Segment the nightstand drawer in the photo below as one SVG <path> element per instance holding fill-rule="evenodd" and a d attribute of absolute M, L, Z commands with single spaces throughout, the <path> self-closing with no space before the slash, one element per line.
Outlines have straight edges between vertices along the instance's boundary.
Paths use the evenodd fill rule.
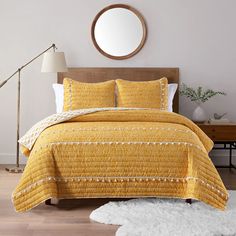
<path fill-rule="evenodd" d="M 199 127 L 214 141 L 236 141 L 236 125 L 218 125 L 198 124 Z"/>

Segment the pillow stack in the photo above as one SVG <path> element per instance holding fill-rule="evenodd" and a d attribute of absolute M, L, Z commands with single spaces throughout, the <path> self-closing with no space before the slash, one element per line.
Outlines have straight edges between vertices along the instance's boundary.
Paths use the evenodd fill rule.
<path fill-rule="evenodd" d="M 55 84 L 53 86 L 56 98 L 57 112 L 67 111 L 79 109 L 94 108 L 115 107 L 117 104 L 117 107 L 136 108 L 147 108 L 165 110 L 172 111 L 172 106 L 174 95 L 177 89 L 177 84 L 168 84 L 168 80 L 165 77 L 158 80 L 137 82 L 118 79 L 117 81 L 112 80 L 99 83 L 84 83 L 73 80 L 69 78 L 64 78 L 63 85 Z"/>

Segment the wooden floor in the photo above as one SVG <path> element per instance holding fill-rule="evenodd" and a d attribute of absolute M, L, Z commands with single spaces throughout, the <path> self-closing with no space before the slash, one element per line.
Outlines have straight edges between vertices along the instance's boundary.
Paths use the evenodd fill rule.
<path fill-rule="evenodd" d="M 10 174 L 5 171 L 3 166 L 0 165 L 0 236 L 55 236 L 99 236 L 114 235 L 118 227 L 114 226 L 101 224 L 90 221 L 89 216 L 92 211 L 110 200 L 98 200 L 94 199 L 88 200 L 62 200 L 55 206 L 47 206 L 43 204 L 26 213 L 16 213 L 12 205 L 11 198 L 11 194 L 19 179 L 20 174 Z M 236 171 L 227 169 L 218 169 L 227 188 L 236 190 Z"/>

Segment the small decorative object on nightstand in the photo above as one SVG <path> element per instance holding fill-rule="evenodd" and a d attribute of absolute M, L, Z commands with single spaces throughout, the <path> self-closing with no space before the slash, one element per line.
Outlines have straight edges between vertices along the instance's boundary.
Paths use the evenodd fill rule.
<path fill-rule="evenodd" d="M 57 45 L 53 44 L 52 45 L 25 64 L 17 69 L 14 73 L 5 80 L 4 81 L 0 83 L 0 88 L 4 86 L 9 80 L 17 74 L 18 76 L 17 98 L 17 120 L 16 141 L 16 166 L 12 168 L 6 168 L 6 170 L 12 173 L 19 173 L 23 172 L 23 168 L 20 167 L 19 162 L 19 146 L 18 139 L 19 141 L 20 120 L 20 89 L 21 75 L 21 71 L 30 64 L 42 55 L 44 54 L 44 58 L 42 66 L 42 72 L 62 72 L 67 71 L 67 68 L 65 60 L 64 53 L 62 52 L 56 52 L 56 46 Z M 50 52 L 49 52 L 52 48 L 53 50 L 54 51 Z"/>
<path fill-rule="evenodd" d="M 220 115 L 216 113 L 214 113 L 214 118 L 210 118 L 208 122 L 211 124 L 220 124 L 224 123 L 222 124 L 230 123 L 229 119 L 225 118 L 222 118 L 228 113 L 221 114 L 223 115 Z"/>
<path fill-rule="evenodd" d="M 202 123 L 206 121 L 207 119 L 206 113 L 204 109 L 200 106 L 211 98 L 217 95 L 226 95 L 226 93 L 218 91 L 214 91 L 210 89 L 204 90 L 203 91 L 203 87 L 200 86 L 196 89 L 191 88 L 193 87 L 188 87 L 187 85 L 183 83 L 180 88 L 180 95 L 186 96 L 188 98 L 192 101 L 194 101 L 197 105 L 197 106 L 193 112 L 192 116 L 192 120 L 196 122 Z"/>
<path fill-rule="evenodd" d="M 215 124 L 205 123 L 201 124 L 197 123 L 197 124 L 214 142 L 214 144 L 219 144 L 224 146 L 220 147 L 215 147 L 212 149 L 225 150 L 229 150 L 229 165 L 227 166 L 217 166 L 215 167 L 226 168 L 232 168 L 236 169 L 236 167 L 232 162 L 233 150 L 236 150 L 236 123 L 221 123 Z"/>

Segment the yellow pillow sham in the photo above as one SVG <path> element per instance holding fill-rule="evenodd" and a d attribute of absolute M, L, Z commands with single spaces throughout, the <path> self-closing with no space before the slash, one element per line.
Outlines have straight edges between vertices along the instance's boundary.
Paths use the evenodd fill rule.
<path fill-rule="evenodd" d="M 141 108 L 155 108 L 163 110 L 167 110 L 168 108 L 168 81 L 166 77 L 160 78 L 162 79 L 151 81 L 147 81 L 137 82 L 122 80 L 120 79 L 116 80 L 117 88 L 118 92 L 117 93 L 117 105 L 118 107 Z"/>
<path fill-rule="evenodd" d="M 69 78 L 64 78 L 63 82 L 64 88 L 64 111 L 65 111 L 88 108 L 114 107 L 115 105 L 115 81 L 113 80 L 105 82 L 97 83 L 85 83 L 76 81 Z"/>

